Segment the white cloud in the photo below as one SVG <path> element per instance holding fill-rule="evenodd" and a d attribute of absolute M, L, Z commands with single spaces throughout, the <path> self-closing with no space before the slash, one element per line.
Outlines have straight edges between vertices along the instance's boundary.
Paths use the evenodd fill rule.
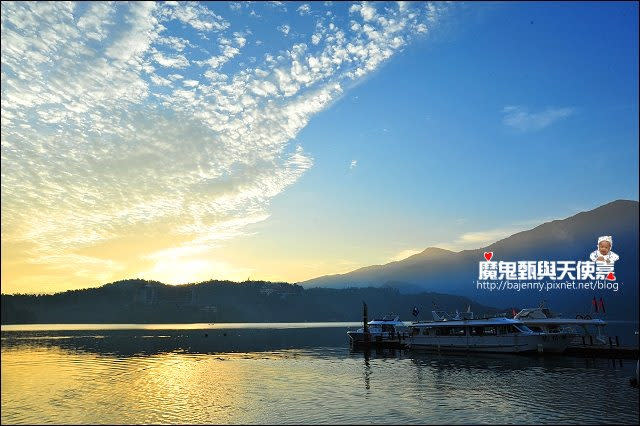
<path fill-rule="evenodd" d="M 207 7 L 196 2 L 177 2 L 170 7 L 164 8 L 160 14 L 162 20 L 176 19 L 193 27 L 194 29 L 202 31 L 212 31 L 216 32 L 226 30 L 230 25 L 228 21 L 213 12 Z"/>
<path fill-rule="evenodd" d="M 282 25 L 277 27 L 277 29 L 281 32 L 286 35 L 288 35 L 290 31 L 290 26 L 286 24 L 284 24 Z"/>
<path fill-rule="evenodd" d="M 401 251 L 395 255 L 388 259 L 388 262 L 394 262 L 403 260 L 411 256 L 422 252 L 424 250 L 422 249 L 407 249 Z"/>
<path fill-rule="evenodd" d="M 503 228 L 486 231 L 474 232 L 469 232 L 461 235 L 455 242 L 459 244 L 469 244 L 475 247 L 480 247 L 491 243 L 499 240 L 505 238 L 514 233 L 514 229 Z"/>
<path fill-rule="evenodd" d="M 160 65 L 164 67 L 179 68 L 185 68 L 189 66 L 189 62 L 185 56 L 181 55 L 166 56 L 159 52 L 155 52 L 154 57 L 155 61 Z"/>
<path fill-rule="evenodd" d="M 267 4 L 272 7 L 280 9 L 283 12 L 287 12 L 287 8 L 286 7 L 285 2 L 281 1 L 268 1 Z"/>
<path fill-rule="evenodd" d="M 60 2 L 2 3 L 2 130 L 2 244 L 30 243 L 32 258 L 44 264 L 76 262 L 88 277 L 96 277 L 98 269 L 124 267 L 89 257 L 73 257 L 78 251 L 103 243 L 142 234 L 160 234 L 181 241 L 169 248 L 194 255 L 182 258 L 180 265 L 199 259 L 198 247 L 214 245 L 246 233 L 250 224 L 268 217 L 270 200 L 296 182 L 314 163 L 302 146 L 291 146 L 292 141 L 316 114 L 332 105 L 354 81 L 376 70 L 387 59 L 413 39 L 420 25 L 427 23 L 427 11 L 422 6 L 373 10 L 362 4 L 352 18 L 359 26 L 348 24 L 342 27 L 321 16 L 315 32 L 324 42 L 296 42 L 283 51 L 268 51 L 252 68 L 221 70 L 221 65 L 243 54 L 250 31 L 233 32 L 228 21 L 210 11 L 205 3 L 102 3 L 88 6 L 78 17 L 73 4 Z M 219 53 L 208 57 L 212 42 L 186 40 L 183 31 L 170 31 L 183 23 L 200 32 L 217 32 Z M 159 263 L 171 261 L 168 253 L 145 258 Z"/>
<path fill-rule="evenodd" d="M 458 236 L 455 240 L 435 245 L 450 250 L 461 250 L 482 248 L 515 234 L 529 229 L 540 224 L 552 220 L 549 218 L 522 221 L 509 226 L 479 231 L 474 231 L 466 232 Z M 465 219 L 456 221 L 460 224 L 465 222 Z"/>
<path fill-rule="evenodd" d="M 358 161 L 356 160 L 352 160 L 350 164 L 349 169 L 351 170 L 357 167 L 358 163 Z"/>
<path fill-rule="evenodd" d="M 114 13 L 114 10 L 110 2 L 95 2 L 90 4 L 87 12 L 80 17 L 77 22 L 77 27 L 83 31 L 87 38 L 99 41 L 103 40 L 107 36 L 106 27 L 113 24 L 112 17 Z"/>
<path fill-rule="evenodd" d="M 306 4 L 303 4 L 297 8 L 298 13 L 302 16 L 311 14 L 310 13 L 311 9 L 309 5 L 310 4 L 304 3 Z"/>
<path fill-rule="evenodd" d="M 179 37 L 171 36 L 159 37 L 157 41 L 160 44 L 168 46 L 177 51 L 181 52 L 187 47 L 193 47 L 193 44 L 189 40 Z"/>
<path fill-rule="evenodd" d="M 154 15 L 156 5 L 152 2 L 138 2 L 130 4 L 129 13 L 126 19 L 126 23 L 129 24 L 128 30 L 120 34 L 114 43 L 106 49 L 106 56 L 123 62 L 134 61 L 139 59 L 140 55 L 144 54 L 157 36 L 159 31 L 158 22 Z"/>
<path fill-rule="evenodd" d="M 246 38 L 240 33 L 234 33 L 234 39 L 238 47 L 241 48 L 245 46 L 246 42 Z"/>
<path fill-rule="evenodd" d="M 540 130 L 549 126 L 557 121 L 575 114 L 575 109 L 570 107 L 558 108 L 549 107 L 542 111 L 534 113 L 529 112 L 527 109 L 521 106 L 505 106 L 502 111 L 504 115 L 503 120 L 504 124 L 522 131 L 535 130 Z"/>
<path fill-rule="evenodd" d="M 365 21 L 370 21 L 374 19 L 376 15 L 376 9 L 371 3 L 367 2 L 362 2 L 359 4 L 355 4 L 350 7 L 349 11 L 352 13 L 360 12 L 360 14 Z"/>
<path fill-rule="evenodd" d="M 171 81 L 167 79 L 154 74 L 153 73 L 150 77 L 153 83 L 160 86 L 171 86 Z"/>
<path fill-rule="evenodd" d="M 206 60 L 200 61 L 195 61 L 196 64 L 202 66 L 207 65 L 213 70 L 218 68 L 227 62 L 231 59 L 240 54 L 240 49 L 236 47 L 226 44 L 221 44 L 219 47 L 222 53 L 219 55 L 213 56 Z M 244 45 L 244 38 L 237 38 L 236 41 L 240 44 Z"/>

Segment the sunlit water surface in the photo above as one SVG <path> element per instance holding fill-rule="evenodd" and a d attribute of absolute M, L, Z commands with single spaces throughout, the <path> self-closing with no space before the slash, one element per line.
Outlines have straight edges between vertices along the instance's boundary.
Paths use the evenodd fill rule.
<path fill-rule="evenodd" d="M 635 373 L 636 361 L 577 358 L 560 356 L 484 355 L 451 355 L 390 350 L 366 352 L 350 351 L 345 333 L 347 324 L 341 323 L 256 328 L 250 324 L 227 327 L 159 327 L 108 329 L 91 328 L 47 330 L 43 327 L 25 331 L 2 329 L 2 423 L 447 423 L 638 423 L 638 390 L 631 387 L 627 380 Z"/>

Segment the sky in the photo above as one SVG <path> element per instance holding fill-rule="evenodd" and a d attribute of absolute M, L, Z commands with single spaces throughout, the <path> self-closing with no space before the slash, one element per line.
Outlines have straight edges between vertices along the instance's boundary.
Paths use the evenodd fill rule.
<path fill-rule="evenodd" d="M 514 233 L 620 199 L 638 200 L 638 2 L 515 3 L 339 2 L 161 2 L 88 2 L 84 3 L 2 2 L 1 143 L 1 285 L 2 293 L 46 293 L 96 286 L 119 279 L 144 278 L 175 284 L 216 279 L 295 282 L 404 258 L 432 246 L 456 250 L 482 247 Z"/>

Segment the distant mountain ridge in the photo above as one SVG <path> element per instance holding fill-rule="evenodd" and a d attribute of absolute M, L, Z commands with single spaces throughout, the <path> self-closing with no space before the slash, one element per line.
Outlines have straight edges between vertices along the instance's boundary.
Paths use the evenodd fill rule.
<path fill-rule="evenodd" d="M 470 304 L 474 312 L 479 313 L 500 310 L 510 307 L 537 306 L 543 299 L 555 312 L 572 313 L 590 311 L 592 297 L 605 297 L 608 319 L 638 320 L 638 201 L 618 200 L 589 211 L 539 225 L 531 230 L 520 232 L 482 248 L 457 252 L 431 247 L 404 260 L 361 268 L 350 273 L 316 278 L 297 285 L 287 283 L 210 281 L 205 283 L 171 286 L 154 281 L 125 280 L 90 289 L 68 291 L 52 295 L 0 295 L 2 323 L 86 323 L 212 322 L 327 321 L 360 320 L 362 300 L 366 301 L 373 316 L 394 311 L 408 320 L 411 307 L 417 306 L 425 316 L 435 302 L 446 311 L 463 310 Z M 582 291 L 518 292 L 514 291 L 492 292 L 476 288 L 479 264 L 485 251 L 493 251 L 495 260 L 587 260 L 600 235 L 613 235 L 613 250 L 621 257 L 614 265 L 620 291 Z"/>
<path fill-rule="evenodd" d="M 590 309 L 589 301 L 595 296 L 603 296 L 614 316 L 626 319 L 638 319 L 638 201 L 626 200 L 617 200 L 589 211 L 579 213 L 570 217 L 541 224 L 530 230 L 519 232 L 485 247 L 457 252 L 432 247 L 400 261 L 361 268 L 348 273 L 324 276 L 300 283 L 304 288 L 321 287 L 337 288 L 365 286 L 389 286 L 397 288 L 404 292 L 433 291 L 466 296 L 483 303 L 498 306 L 510 305 L 523 306 L 537 305 L 541 300 L 545 300 L 554 308 L 570 311 L 582 311 Z M 620 260 L 615 263 L 616 281 L 621 283 L 618 292 L 601 290 L 591 291 L 566 290 L 534 292 L 504 291 L 500 293 L 477 289 L 475 283 L 478 278 L 478 262 L 482 260 L 484 251 L 494 253 L 494 260 L 516 261 L 521 260 L 587 260 L 590 253 L 596 248 L 597 238 L 602 235 L 613 235 L 613 251 L 620 255 Z"/>

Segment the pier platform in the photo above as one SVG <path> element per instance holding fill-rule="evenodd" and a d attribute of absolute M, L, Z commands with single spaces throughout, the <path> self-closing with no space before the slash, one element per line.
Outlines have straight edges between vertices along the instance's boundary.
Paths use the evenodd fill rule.
<path fill-rule="evenodd" d="M 591 345 L 571 345 L 562 353 L 565 355 L 589 357 L 604 357 L 611 358 L 634 359 L 638 359 L 639 355 L 638 347 L 626 346 Z"/>

